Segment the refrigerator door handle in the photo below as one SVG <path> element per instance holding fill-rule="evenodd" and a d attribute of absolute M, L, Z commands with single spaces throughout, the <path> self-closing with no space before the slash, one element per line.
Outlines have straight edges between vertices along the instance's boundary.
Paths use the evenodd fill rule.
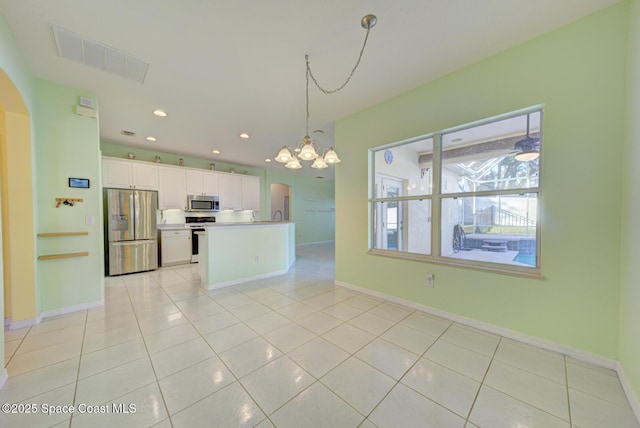
<path fill-rule="evenodd" d="M 133 241 L 125 241 L 115 242 L 109 243 L 113 246 L 127 246 L 143 244 L 152 244 L 156 242 L 155 240 L 137 240 Z"/>

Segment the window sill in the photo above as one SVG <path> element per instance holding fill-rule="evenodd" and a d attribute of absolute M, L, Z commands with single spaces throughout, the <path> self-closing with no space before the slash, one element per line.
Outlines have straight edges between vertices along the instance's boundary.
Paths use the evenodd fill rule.
<path fill-rule="evenodd" d="M 491 273 L 514 276 L 524 278 L 543 280 L 545 279 L 538 268 L 530 268 L 500 264 L 491 264 L 458 259 L 413 253 L 391 251 L 387 250 L 370 249 L 367 254 L 378 256 L 430 263 Z"/>

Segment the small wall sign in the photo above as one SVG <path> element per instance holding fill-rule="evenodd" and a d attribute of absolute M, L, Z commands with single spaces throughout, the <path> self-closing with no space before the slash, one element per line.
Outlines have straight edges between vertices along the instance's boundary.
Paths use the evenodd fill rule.
<path fill-rule="evenodd" d="M 69 187 L 72 188 L 90 188 L 90 180 L 85 178 L 69 178 Z"/>

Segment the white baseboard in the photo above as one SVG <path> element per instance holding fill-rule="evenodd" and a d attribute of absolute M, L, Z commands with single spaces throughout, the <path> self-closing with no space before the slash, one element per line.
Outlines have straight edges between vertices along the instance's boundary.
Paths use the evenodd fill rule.
<path fill-rule="evenodd" d="M 296 244 L 296 247 L 303 247 L 320 245 L 333 244 L 335 244 L 335 240 L 329 240 L 327 241 L 322 241 L 312 242 L 308 243 Z"/>
<path fill-rule="evenodd" d="M 347 288 L 431 314 L 437 316 L 491 333 L 554 352 L 560 353 L 580 361 L 616 371 L 626 396 L 637 420 L 640 421 L 640 401 L 631 386 L 621 364 L 617 360 L 591 353 L 586 351 L 528 335 L 491 324 L 465 317 L 439 309 L 373 290 L 336 280 L 334 284 Z"/>
<path fill-rule="evenodd" d="M 40 320 L 39 316 L 34 318 L 27 319 L 25 320 L 15 321 L 11 320 L 11 322 L 9 326 L 9 330 L 15 330 L 28 327 L 39 324 Z"/>
<path fill-rule="evenodd" d="M 563 354 L 580 361 L 613 370 L 616 370 L 618 364 L 617 360 L 599 355 L 586 351 L 539 338 L 484 322 L 411 301 L 384 293 L 336 280 L 335 284 L 383 299 L 453 321 L 491 333 L 495 334 L 543 349 Z"/>
<path fill-rule="evenodd" d="M 2 373 L 0 375 L 0 391 L 4 386 L 5 384 L 8 379 L 8 373 L 6 369 L 4 369 Z"/>
<path fill-rule="evenodd" d="M 97 300 L 99 301 L 90 302 L 51 310 L 44 311 L 40 314 L 39 319 L 44 319 L 56 316 L 63 315 L 84 310 L 92 309 L 97 307 L 104 306 L 104 300 Z"/>
<path fill-rule="evenodd" d="M 621 364 L 617 361 L 616 370 L 618 376 L 628 400 L 631 407 L 637 419 L 640 423 L 640 401 L 634 390 L 633 390 Z"/>
<path fill-rule="evenodd" d="M 225 287 L 242 283 L 255 280 L 269 278 L 275 276 L 282 275 L 288 272 L 289 268 L 282 270 L 254 276 L 250 277 L 246 277 L 234 280 L 213 284 L 202 284 L 202 288 L 209 291 Z"/>

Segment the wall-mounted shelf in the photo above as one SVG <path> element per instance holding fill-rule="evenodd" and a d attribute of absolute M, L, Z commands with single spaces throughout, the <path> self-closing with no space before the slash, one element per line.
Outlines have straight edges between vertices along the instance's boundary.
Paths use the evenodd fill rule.
<path fill-rule="evenodd" d="M 78 236 L 87 236 L 89 232 L 86 231 L 82 232 L 64 232 L 44 233 L 40 233 L 36 236 L 45 238 L 56 237 Z"/>
<path fill-rule="evenodd" d="M 62 259 L 67 258 L 84 257 L 89 255 L 89 252 L 80 252 L 76 253 L 57 254 L 47 255 L 43 255 L 38 257 L 38 260 L 45 260 Z"/>

